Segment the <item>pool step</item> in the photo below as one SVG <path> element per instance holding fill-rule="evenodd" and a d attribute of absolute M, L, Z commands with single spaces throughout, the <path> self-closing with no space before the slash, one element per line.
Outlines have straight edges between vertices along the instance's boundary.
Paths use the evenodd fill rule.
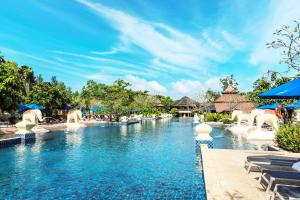
<path fill-rule="evenodd" d="M 28 133 L 26 134 L 15 134 L 14 137 L 10 138 L 2 139 L 0 141 L 0 148 L 3 147 L 8 147 L 24 143 L 32 142 L 35 141 L 35 133 Z"/>
<path fill-rule="evenodd" d="M 0 147 L 6 147 L 13 146 L 17 144 L 21 144 L 22 143 L 22 139 L 19 137 L 15 137 L 13 138 L 1 139 L 0 142 Z"/>

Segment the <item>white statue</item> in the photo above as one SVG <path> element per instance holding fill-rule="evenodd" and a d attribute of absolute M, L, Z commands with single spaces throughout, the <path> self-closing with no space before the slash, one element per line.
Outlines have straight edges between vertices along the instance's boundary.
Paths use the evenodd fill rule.
<path fill-rule="evenodd" d="M 35 124 L 35 126 L 39 126 L 38 125 L 39 120 L 41 123 L 43 120 L 41 111 L 37 109 L 32 109 L 34 110 L 27 110 L 23 113 L 22 117 L 22 121 L 28 124 Z"/>
<path fill-rule="evenodd" d="M 197 113 L 195 113 L 193 118 L 193 122 L 194 124 L 198 124 L 201 122 L 199 121 L 200 119 Z"/>
<path fill-rule="evenodd" d="M 272 128 L 276 131 L 278 131 L 279 127 L 278 126 L 278 121 L 279 121 L 276 115 L 275 114 L 271 114 L 265 113 L 260 115 L 259 114 L 256 118 L 257 122 L 256 126 L 257 128 L 257 130 L 261 130 L 262 127 L 264 123 L 268 124 L 268 125 L 272 126 Z"/>
<path fill-rule="evenodd" d="M 120 117 L 120 122 L 123 123 L 127 123 L 128 121 L 128 117 L 127 116 L 124 116 Z"/>
<path fill-rule="evenodd" d="M 249 121 L 249 125 L 252 126 L 254 125 L 254 121 L 256 118 L 256 117 L 265 113 L 265 111 L 261 109 L 253 109 L 250 114 Z"/>
<path fill-rule="evenodd" d="M 26 134 L 31 133 L 36 131 L 36 129 L 33 131 L 34 126 L 35 128 L 38 127 L 38 123 L 39 121 L 42 122 L 43 120 L 41 111 L 37 109 L 33 109 L 35 110 L 27 110 L 23 113 L 22 117 L 22 121 L 17 123 L 16 126 L 18 129 L 19 130 L 15 133 L 18 134 Z"/>
<path fill-rule="evenodd" d="M 236 119 L 234 118 L 237 117 L 237 125 L 240 126 L 241 124 L 241 122 L 245 121 L 249 122 L 250 115 L 248 114 L 242 113 L 244 112 L 239 110 L 235 110 L 232 112 L 232 116 L 231 120 L 232 120 Z"/>
<path fill-rule="evenodd" d="M 82 121 L 82 112 L 79 110 L 70 110 L 67 115 L 67 124 L 71 123 L 72 120 L 74 120 L 74 122 L 78 124 L 81 119 Z"/>

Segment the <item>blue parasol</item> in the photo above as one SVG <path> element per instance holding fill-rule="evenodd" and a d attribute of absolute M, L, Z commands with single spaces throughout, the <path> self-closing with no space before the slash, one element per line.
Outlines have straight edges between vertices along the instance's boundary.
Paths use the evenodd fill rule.
<path fill-rule="evenodd" d="M 293 103 L 286 106 L 285 108 L 289 110 L 300 109 L 300 100 L 298 100 Z"/>
<path fill-rule="evenodd" d="M 23 104 L 19 104 L 19 109 L 18 109 L 20 114 L 27 110 L 31 110 L 36 109 L 41 110 L 45 109 L 45 108 L 36 104 L 25 105 Z"/>
<path fill-rule="evenodd" d="M 70 106 L 64 106 L 63 110 L 67 110 L 68 111 L 72 109 L 72 107 Z"/>
<path fill-rule="evenodd" d="M 82 114 L 85 115 L 86 115 L 86 109 L 87 108 L 83 107 L 81 109 Z"/>
<path fill-rule="evenodd" d="M 100 106 L 93 106 L 93 108 L 92 106 L 90 110 L 93 112 L 100 111 L 102 110 L 102 107 Z"/>
<path fill-rule="evenodd" d="M 274 99 L 300 99 L 300 78 L 297 78 L 295 79 L 277 87 L 260 94 L 259 97 L 263 98 Z"/>
<path fill-rule="evenodd" d="M 26 106 L 30 109 L 34 109 L 42 110 L 46 109 L 42 106 L 40 106 L 36 104 L 31 104 Z"/>
<path fill-rule="evenodd" d="M 100 111 L 104 111 L 109 110 L 107 108 L 100 106 L 93 106 L 93 108 L 92 106 L 90 110 L 93 112 Z"/>
<path fill-rule="evenodd" d="M 276 103 L 272 104 L 265 105 L 257 106 L 257 109 L 267 109 L 276 110 L 274 109 L 282 104 Z"/>
<path fill-rule="evenodd" d="M 142 110 L 138 109 L 135 109 L 131 110 L 131 112 L 140 112 Z"/>

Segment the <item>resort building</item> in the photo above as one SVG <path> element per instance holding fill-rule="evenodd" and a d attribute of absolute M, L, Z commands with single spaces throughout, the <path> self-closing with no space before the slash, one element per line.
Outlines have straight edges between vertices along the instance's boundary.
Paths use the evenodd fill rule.
<path fill-rule="evenodd" d="M 222 95 L 216 100 L 214 105 L 215 105 L 216 112 L 221 113 L 226 112 L 228 113 L 233 111 L 234 110 L 240 110 L 247 113 L 251 111 L 255 106 L 255 104 L 245 97 L 240 94 L 239 93 L 235 88 L 230 85 L 222 92 Z"/>
<path fill-rule="evenodd" d="M 172 107 L 175 108 L 179 109 L 178 110 L 179 117 L 191 117 L 193 116 L 193 112 L 197 111 L 197 106 L 198 108 L 199 103 L 193 100 L 186 96 L 185 96 L 181 98 L 181 99 L 174 102 Z"/>
<path fill-rule="evenodd" d="M 163 104 L 162 103 L 158 98 L 155 100 L 155 105 L 154 105 L 157 109 L 164 110 L 165 109 L 165 105 Z"/>

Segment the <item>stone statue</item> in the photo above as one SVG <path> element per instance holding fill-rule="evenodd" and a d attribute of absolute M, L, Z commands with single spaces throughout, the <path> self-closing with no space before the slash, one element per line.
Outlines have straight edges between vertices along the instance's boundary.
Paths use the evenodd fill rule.
<path fill-rule="evenodd" d="M 250 126 L 254 126 L 254 122 L 257 116 L 261 115 L 265 113 L 265 111 L 261 109 L 253 109 L 250 114 L 249 120 L 249 124 Z"/>
<path fill-rule="evenodd" d="M 67 124 L 71 123 L 73 119 L 75 124 L 76 123 L 78 124 L 81 119 L 82 121 L 82 112 L 79 110 L 70 110 L 67 115 Z"/>
<path fill-rule="evenodd" d="M 257 130 L 261 130 L 262 127 L 264 123 L 268 124 L 268 125 L 272 126 L 272 128 L 276 131 L 278 131 L 279 128 L 278 123 L 278 119 L 276 115 L 275 114 L 263 113 L 265 114 L 261 114 L 256 117 L 257 122 L 256 124 Z"/>
<path fill-rule="evenodd" d="M 23 113 L 22 117 L 22 121 L 17 123 L 16 126 L 18 129 L 18 131 L 14 134 L 31 134 L 33 131 L 33 127 L 37 127 L 39 121 L 42 122 L 43 120 L 41 111 L 37 109 L 32 109 L 34 110 L 27 110 Z"/>
<path fill-rule="evenodd" d="M 32 109 L 34 110 L 27 110 L 23 113 L 22 117 L 22 121 L 28 124 L 35 124 L 35 126 L 39 126 L 38 125 L 39 120 L 41 123 L 43 120 L 41 111 L 37 109 Z"/>
<path fill-rule="evenodd" d="M 232 112 L 232 116 L 231 120 L 232 120 L 236 119 L 234 118 L 237 117 L 237 125 L 240 126 L 241 124 L 241 122 L 245 121 L 249 122 L 250 115 L 248 114 L 243 113 L 243 111 L 239 110 L 235 110 Z"/>

